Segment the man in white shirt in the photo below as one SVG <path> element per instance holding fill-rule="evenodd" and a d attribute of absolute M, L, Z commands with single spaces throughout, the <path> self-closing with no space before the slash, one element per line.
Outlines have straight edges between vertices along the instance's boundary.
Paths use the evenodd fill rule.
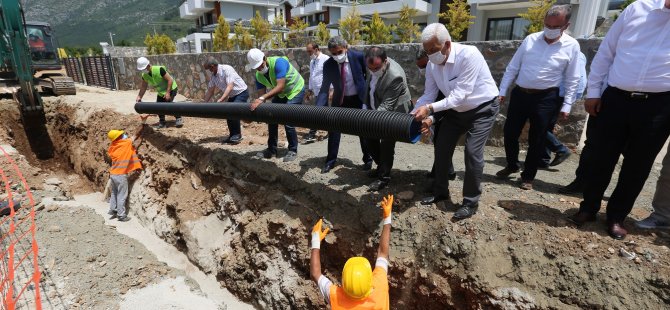
<path fill-rule="evenodd" d="M 656 157 L 670 134 L 670 0 L 638 0 L 627 7 L 611 27 L 600 46 L 592 63 L 587 85 L 587 96 L 585 107 L 590 116 L 597 118 L 593 132 L 593 160 L 589 161 L 590 169 L 585 181 L 584 197 L 579 212 L 569 218 L 578 225 L 595 220 L 605 191 L 608 186 L 615 167 L 622 154 L 624 159 L 616 186 L 607 203 L 607 226 L 609 235 L 615 239 L 623 239 L 628 234 L 623 223 L 645 183 Z"/>
<path fill-rule="evenodd" d="M 571 5 L 555 5 L 547 11 L 544 21 L 545 26 L 544 31 L 531 34 L 525 38 L 508 65 L 500 86 L 500 102 L 503 103 L 507 92 L 516 79 L 516 86 L 512 91 L 504 129 L 504 140 L 507 166 L 495 174 L 500 178 L 506 178 L 520 169 L 519 156 L 519 137 L 528 119 L 531 125 L 528 134 L 528 150 L 521 175 L 521 189 L 532 190 L 532 183 L 535 178 L 542 155 L 545 150 L 547 132 L 551 127 L 556 116 L 560 113 L 560 119 L 566 120 L 574 100 L 579 80 L 579 42 L 563 32 L 568 28 L 571 14 Z M 562 102 L 559 93 L 559 86 L 564 80 L 565 86 L 565 95 Z"/>
<path fill-rule="evenodd" d="M 217 88 L 223 92 L 222 96 L 216 102 L 247 102 L 249 95 L 246 83 L 244 81 L 234 69 L 231 65 L 219 64 L 215 57 L 208 57 L 206 61 L 203 65 L 205 69 L 211 72 L 212 74 L 204 100 L 204 102 L 209 102 L 213 96 Z M 232 120 L 228 119 L 227 123 L 229 131 L 229 136 L 222 143 L 235 145 L 240 143 L 242 140 L 240 120 Z"/>
<path fill-rule="evenodd" d="M 330 57 L 322 53 L 317 43 L 311 42 L 306 45 L 306 52 L 310 57 L 310 74 L 308 82 L 308 86 L 305 97 L 305 102 L 315 100 L 315 94 L 319 93 L 323 79 L 323 65 Z M 316 136 L 317 130 L 312 128 L 304 138 L 304 143 L 306 144 L 311 143 L 316 141 Z"/>
<path fill-rule="evenodd" d="M 499 93 L 488 66 L 481 52 L 475 47 L 452 42 L 449 33 L 443 24 L 434 23 L 427 26 L 422 33 L 422 41 L 430 62 L 426 68 L 426 78 L 424 94 L 417 100 L 416 107 L 412 113 L 417 121 L 422 121 L 422 133 L 428 133 L 434 119 L 429 115 L 436 112 L 445 111 L 435 143 L 435 179 L 432 196 L 422 199 L 421 204 L 429 204 L 450 199 L 448 186 L 449 180 L 448 166 L 452 159 L 455 148 L 461 136 L 465 133 L 465 171 L 463 191 L 463 203 L 454 215 L 455 220 L 467 218 L 476 213 L 481 192 L 481 182 L 484 164 L 483 151 L 500 106 L 495 100 Z M 439 90 L 446 95 L 444 99 L 435 102 Z"/>

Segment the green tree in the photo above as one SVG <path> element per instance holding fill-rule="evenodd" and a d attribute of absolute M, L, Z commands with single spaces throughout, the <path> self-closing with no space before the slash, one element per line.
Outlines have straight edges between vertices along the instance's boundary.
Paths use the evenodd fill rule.
<path fill-rule="evenodd" d="M 272 25 L 275 30 L 275 32 L 272 36 L 272 48 L 278 49 L 279 48 L 285 48 L 286 46 L 286 42 L 284 37 L 284 33 L 283 31 L 279 31 L 279 28 L 285 28 L 286 26 L 285 18 L 284 18 L 283 14 L 278 14 L 280 15 L 275 16 Z"/>
<path fill-rule="evenodd" d="M 415 9 L 411 8 L 404 3 L 403 6 L 399 14 L 399 18 L 397 23 L 395 32 L 398 38 L 399 43 L 410 43 L 415 42 L 418 37 L 420 36 L 419 25 L 414 23 L 414 18 L 418 11 Z"/>
<path fill-rule="evenodd" d="M 261 16 L 259 11 L 256 11 L 255 17 L 251 21 L 251 33 L 255 38 L 257 48 L 262 49 L 266 47 L 270 43 L 271 35 L 271 31 L 270 33 L 271 27 L 269 21 Z"/>
<path fill-rule="evenodd" d="M 234 28 L 234 36 L 233 41 L 236 46 L 241 50 L 247 50 L 253 48 L 253 39 L 248 29 L 244 27 L 241 21 L 236 21 Z"/>
<path fill-rule="evenodd" d="M 532 0 L 532 6 L 528 8 L 527 12 L 518 14 L 522 18 L 527 19 L 530 23 L 526 29 L 526 34 L 538 32 L 543 30 L 544 26 L 544 20 L 547 12 L 554 4 L 556 0 Z"/>
<path fill-rule="evenodd" d="M 317 43 L 321 46 L 326 46 L 328 41 L 330 38 L 330 32 L 328 28 L 327 30 L 326 24 L 322 22 L 320 22 L 317 27 L 316 33 Z"/>
<path fill-rule="evenodd" d="M 369 24 L 363 27 L 363 31 L 367 36 L 367 40 L 366 40 L 368 44 L 386 44 L 391 43 L 393 37 L 391 33 L 394 27 L 386 25 L 380 16 L 378 12 L 375 11 Z"/>
<path fill-rule="evenodd" d="M 451 3 L 447 4 L 448 10 L 442 13 L 438 14 L 438 18 L 446 20 L 445 26 L 447 27 L 453 40 L 458 41 L 462 39 L 463 32 L 469 28 L 469 25 L 474 24 L 473 20 L 476 17 L 470 14 L 469 6 L 466 0 L 455 0 Z"/>
<path fill-rule="evenodd" d="M 230 50 L 231 47 L 231 43 L 229 39 L 230 27 L 229 23 L 226 20 L 223 14 L 218 17 L 217 24 L 218 24 L 214 31 L 213 38 L 213 51 L 217 52 Z"/>
<path fill-rule="evenodd" d="M 305 29 L 307 28 L 307 24 L 299 17 L 293 17 L 293 21 L 289 27 L 288 40 L 292 48 L 293 47 L 301 47 L 307 44 L 307 37 Z"/>
<path fill-rule="evenodd" d="M 363 22 L 356 5 L 353 5 L 344 18 L 340 19 L 340 34 L 348 43 L 353 45 L 358 44 L 362 37 L 360 31 L 363 27 Z"/>

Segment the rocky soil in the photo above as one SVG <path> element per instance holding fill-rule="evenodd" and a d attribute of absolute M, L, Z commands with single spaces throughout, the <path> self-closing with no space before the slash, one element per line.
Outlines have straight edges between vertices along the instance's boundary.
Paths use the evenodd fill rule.
<path fill-rule="evenodd" d="M 260 308 L 318 309 L 325 307 L 315 286 L 309 279 L 309 229 L 322 216 L 333 229 L 322 248 L 322 264 L 325 274 L 337 281 L 346 258 L 355 255 L 363 255 L 373 260 L 380 229 L 380 216 L 376 203 L 387 193 L 397 194 L 392 234 L 390 280 L 392 309 L 635 309 L 662 309 L 670 302 L 670 237 L 666 231 L 648 232 L 635 229 L 629 221 L 630 234 L 625 241 L 611 240 L 604 231 L 604 213 L 597 222 L 578 229 L 568 224 L 564 218 L 577 209 L 580 198 L 556 194 L 557 187 L 571 182 L 578 156 L 574 156 L 556 170 L 539 172 L 534 192 L 521 191 L 513 182 L 496 180 L 493 176 L 502 167 L 504 150 L 490 146 L 486 151 L 486 161 L 484 191 L 478 214 L 466 221 L 452 222 L 451 216 L 461 197 L 463 162 L 461 149 L 453 158 L 460 178 L 450 184 L 453 202 L 425 207 L 418 203 L 429 181 L 424 177 L 432 162 L 432 145 L 397 144 L 392 186 L 380 193 L 368 193 L 366 185 L 372 181 L 360 169 L 360 152 L 356 138 L 345 135 L 341 146 L 339 166 L 328 174 L 319 173 L 327 147 L 324 141 L 300 147 L 298 161 L 284 164 L 280 159 L 262 160 L 251 157 L 265 146 L 266 128 L 264 124 L 246 124 L 243 130 L 245 141 L 238 146 L 223 146 L 218 142 L 227 135 L 225 121 L 186 118 L 185 128 L 145 131 L 145 141 L 138 151 L 146 168 L 134 183 L 130 199 L 131 216 L 164 240 L 181 250 L 204 272 L 213 275 L 237 297 Z M 95 189 L 101 190 L 107 180 L 106 131 L 113 128 L 126 128 L 132 132 L 140 120 L 132 112 L 133 92 L 100 92 L 92 96 L 82 93 L 76 97 L 49 98 L 47 117 L 52 138 L 61 162 L 89 181 Z M 659 166 L 653 171 L 631 217 L 638 220 L 648 214 Z M 118 105 L 96 105 L 96 100 L 116 100 Z"/>

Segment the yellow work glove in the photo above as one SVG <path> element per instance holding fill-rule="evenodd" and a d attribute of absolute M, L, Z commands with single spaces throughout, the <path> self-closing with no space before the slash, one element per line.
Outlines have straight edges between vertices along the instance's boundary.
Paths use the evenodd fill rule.
<path fill-rule="evenodd" d="M 312 231 L 311 246 L 312 249 L 320 249 L 320 245 L 321 241 L 325 238 L 329 231 L 328 227 L 322 230 L 322 225 L 323 221 L 321 218 L 313 227 Z"/>
<path fill-rule="evenodd" d="M 392 208 L 394 197 L 390 194 L 386 197 L 384 197 L 381 203 L 381 207 L 383 211 L 383 223 L 384 225 L 389 224 L 391 224 L 392 220 Z"/>

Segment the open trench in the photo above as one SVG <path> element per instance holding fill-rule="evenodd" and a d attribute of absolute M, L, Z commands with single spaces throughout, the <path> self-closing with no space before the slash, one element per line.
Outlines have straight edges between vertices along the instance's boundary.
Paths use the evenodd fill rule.
<path fill-rule="evenodd" d="M 326 275 L 337 282 L 344 262 L 351 256 L 362 255 L 373 261 L 380 229 L 380 214 L 375 205 L 378 197 L 330 187 L 309 180 L 273 162 L 249 158 L 249 152 L 207 147 L 187 139 L 148 129 L 139 150 L 145 169 L 132 184 L 129 202 L 130 214 L 162 239 L 175 246 L 205 273 L 214 274 L 221 284 L 242 300 L 262 309 L 319 309 L 325 306 L 315 285 L 309 278 L 309 231 L 318 218 L 324 217 L 335 232 L 327 237 L 322 247 L 322 267 Z M 659 309 L 670 302 L 670 270 L 667 264 L 650 264 L 621 263 L 617 256 L 584 261 L 593 256 L 586 247 L 566 253 L 573 246 L 565 240 L 559 226 L 524 225 L 509 220 L 493 209 L 476 220 L 456 223 L 440 208 L 419 206 L 411 197 L 399 198 L 394 210 L 394 226 L 392 231 L 390 285 L 391 306 L 395 309 L 563 309 L 578 308 L 611 309 L 636 308 Z M 111 128 L 135 128 L 138 118 L 102 109 L 81 115 L 73 105 L 50 104 L 47 113 L 47 123 L 57 159 L 102 191 L 108 177 L 107 141 L 105 133 Z M 569 238 L 584 243 L 611 242 L 594 233 L 586 233 Z M 669 253 L 656 249 L 657 260 L 666 260 Z"/>

